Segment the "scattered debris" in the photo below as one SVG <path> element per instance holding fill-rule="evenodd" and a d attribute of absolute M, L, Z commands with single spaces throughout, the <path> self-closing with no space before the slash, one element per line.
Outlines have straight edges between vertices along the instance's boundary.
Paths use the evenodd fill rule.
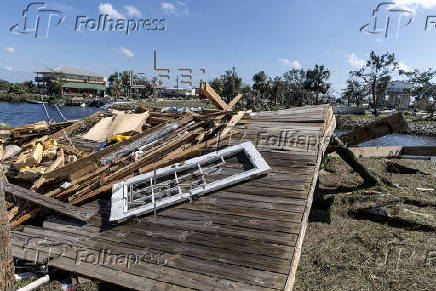
<path fill-rule="evenodd" d="M 4 187 L 6 192 L 18 198 L 23 199 L 32 203 L 52 210 L 57 212 L 82 221 L 87 221 L 96 214 L 95 212 L 73 206 L 54 199 L 52 198 L 41 195 L 33 191 L 8 183 L 6 183 Z"/>
<path fill-rule="evenodd" d="M 426 173 L 424 173 L 418 169 L 416 169 L 404 166 L 397 163 L 389 160 L 385 160 L 386 168 L 387 166 L 387 171 L 391 173 L 402 174 L 417 174 L 419 173 L 429 175 Z"/>
<path fill-rule="evenodd" d="M 39 287 L 45 284 L 50 282 L 50 276 L 48 275 L 46 275 L 29 284 L 24 287 L 17 290 L 18 291 L 30 291 L 35 290 Z"/>
<path fill-rule="evenodd" d="M 15 145 L 9 145 L 5 147 L 4 153 L 2 159 L 2 160 L 6 160 L 15 156 L 20 153 L 22 149 L 19 146 Z"/>
<path fill-rule="evenodd" d="M 416 188 L 417 191 L 426 192 L 431 192 L 435 191 L 435 189 L 425 188 Z"/>

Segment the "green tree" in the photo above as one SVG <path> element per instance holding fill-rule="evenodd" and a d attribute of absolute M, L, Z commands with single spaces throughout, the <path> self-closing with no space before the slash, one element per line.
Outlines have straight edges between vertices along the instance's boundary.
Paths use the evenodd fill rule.
<path fill-rule="evenodd" d="M 360 69 L 356 71 L 351 72 L 352 76 L 358 77 L 369 87 L 371 91 L 372 101 L 374 108 L 374 115 L 377 116 L 379 115 L 377 108 L 380 102 L 380 90 L 381 86 L 386 78 L 390 76 L 398 67 L 398 63 L 395 59 L 395 55 L 389 53 L 379 56 L 373 51 L 371 51 L 369 59 L 365 65 Z"/>
<path fill-rule="evenodd" d="M 215 91 L 218 95 L 222 96 L 224 90 L 224 86 L 223 81 L 221 77 L 217 77 L 219 78 L 214 78 L 209 84 Z"/>
<path fill-rule="evenodd" d="M 282 103 L 283 102 L 286 89 L 286 85 L 282 78 L 280 77 L 276 77 L 272 80 L 271 81 L 271 95 L 275 106 L 277 106 L 279 101 Z"/>
<path fill-rule="evenodd" d="M 284 101 L 284 105 L 288 108 L 292 106 L 303 106 L 309 104 L 310 101 L 313 95 L 308 91 L 306 89 L 306 72 L 302 69 L 293 69 L 283 74 L 283 79 L 285 86 Z"/>
<path fill-rule="evenodd" d="M 400 74 L 408 77 L 408 81 L 413 84 L 411 92 L 415 97 L 416 95 L 416 100 L 424 100 L 427 102 L 421 102 L 427 104 L 432 102 L 430 109 L 431 113 L 430 118 L 434 118 L 434 113 L 436 102 L 436 84 L 434 83 L 434 79 L 436 76 L 436 71 L 431 69 L 422 72 L 415 70 L 410 72 L 400 71 Z"/>
<path fill-rule="evenodd" d="M 258 91 L 261 97 L 265 100 L 270 99 L 271 95 L 271 81 L 268 77 L 264 71 L 263 71 L 256 73 L 252 78 L 254 83 L 253 84 L 252 88 L 257 91 Z"/>
<path fill-rule="evenodd" d="M 346 88 L 342 90 L 342 97 L 347 101 L 347 105 L 350 107 L 351 103 L 355 103 L 357 106 L 361 106 L 365 99 L 368 94 L 368 91 L 366 87 L 357 81 L 352 79 L 348 79 L 347 82 Z"/>
<path fill-rule="evenodd" d="M 22 86 L 21 86 L 18 84 L 13 84 L 9 87 L 8 92 L 10 94 L 21 95 L 25 93 L 25 91 Z"/>
<path fill-rule="evenodd" d="M 26 93 L 32 93 L 33 89 L 35 86 L 35 85 L 32 81 L 28 80 L 30 81 L 26 81 L 19 84 L 22 86 Z"/>
<path fill-rule="evenodd" d="M 226 71 L 224 75 L 222 75 L 223 89 L 222 95 L 226 100 L 226 102 L 230 102 L 236 95 L 240 93 L 242 86 L 243 85 L 242 80 L 238 75 L 234 66 L 231 70 Z"/>
<path fill-rule="evenodd" d="M 0 78 L 0 90 L 3 90 L 8 91 L 10 86 L 11 86 L 11 83 L 7 82 L 9 81 L 1 80 Z"/>
<path fill-rule="evenodd" d="M 115 72 L 109 76 L 108 80 L 109 86 L 108 91 L 110 95 L 114 95 L 118 98 L 122 93 L 126 97 L 130 91 L 131 88 L 130 83 L 130 72 L 126 71 L 122 71 L 124 72 Z"/>
<path fill-rule="evenodd" d="M 234 66 L 231 70 L 227 70 L 224 74 L 219 77 L 212 80 L 209 84 L 226 102 L 230 102 L 236 95 L 240 93 L 243 86 L 242 79 L 238 75 Z"/>
<path fill-rule="evenodd" d="M 62 81 L 58 79 L 54 79 L 56 80 L 52 80 L 47 83 L 47 93 L 52 96 L 55 95 L 59 96 L 62 95 L 62 89 L 63 81 Z"/>
<path fill-rule="evenodd" d="M 317 65 L 313 69 L 306 72 L 306 80 L 305 85 L 306 89 L 314 94 L 315 98 L 315 104 L 319 104 L 319 100 L 320 94 L 326 94 L 330 88 L 330 84 L 327 82 L 331 75 L 330 71 L 325 69 L 324 65 Z"/>

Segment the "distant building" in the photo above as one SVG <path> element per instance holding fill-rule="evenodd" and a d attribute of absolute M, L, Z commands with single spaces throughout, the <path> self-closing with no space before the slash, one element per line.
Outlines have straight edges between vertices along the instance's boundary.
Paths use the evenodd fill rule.
<path fill-rule="evenodd" d="M 391 81 L 393 82 L 389 82 L 387 89 L 388 103 L 388 105 L 393 107 L 397 109 L 408 109 L 410 105 L 412 95 L 411 90 L 413 87 L 413 85 L 409 83 L 401 81 Z"/>
<path fill-rule="evenodd" d="M 175 88 L 161 88 L 157 89 L 158 98 L 185 98 L 192 95 L 195 95 L 195 89 Z"/>
<path fill-rule="evenodd" d="M 75 67 L 60 67 L 56 69 L 51 69 L 41 72 L 36 72 L 35 82 L 36 82 L 39 88 L 45 88 L 49 82 L 57 80 L 62 82 L 62 95 L 79 96 L 85 95 L 104 96 L 106 88 L 106 81 L 103 77 L 91 72 Z"/>

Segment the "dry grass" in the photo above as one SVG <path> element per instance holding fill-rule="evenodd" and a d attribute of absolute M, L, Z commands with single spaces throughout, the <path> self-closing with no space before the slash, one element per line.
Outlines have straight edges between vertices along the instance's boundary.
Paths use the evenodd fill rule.
<path fill-rule="evenodd" d="M 436 188 L 436 179 L 434 175 L 411 175 L 387 174 L 382 160 L 364 160 L 365 164 L 377 173 L 390 179 L 398 187 L 378 186 L 367 189 L 359 187 L 362 181 L 343 161 L 334 158 L 326 165 L 329 172 L 322 171 L 317 194 L 322 197 L 316 201 L 312 210 L 294 290 L 435 290 L 436 282 L 436 192 L 421 192 L 415 188 Z M 424 161 L 403 161 L 398 162 L 410 167 L 418 168 L 424 172 L 435 173 L 436 164 Z M 367 214 L 365 210 L 375 207 L 389 216 Z"/>

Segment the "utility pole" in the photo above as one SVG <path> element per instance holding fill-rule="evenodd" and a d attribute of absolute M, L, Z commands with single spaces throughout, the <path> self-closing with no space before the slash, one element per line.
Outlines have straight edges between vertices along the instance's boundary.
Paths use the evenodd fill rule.
<path fill-rule="evenodd" d="M 0 290 L 5 291 L 15 290 L 14 286 L 15 280 L 15 275 L 12 252 L 11 241 L 11 237 L 9 225 L 8 212 L 6 207 L 5 198 L 4 183 L 6 182 L 6 178 L 3 172 L 3 168 L 0 164 Z"/>
<path fill-rule="evenodd" d="M 179 77 L 177 74 L 176 81 L 176 91 L 178 94 L 179 88 Z"/>

